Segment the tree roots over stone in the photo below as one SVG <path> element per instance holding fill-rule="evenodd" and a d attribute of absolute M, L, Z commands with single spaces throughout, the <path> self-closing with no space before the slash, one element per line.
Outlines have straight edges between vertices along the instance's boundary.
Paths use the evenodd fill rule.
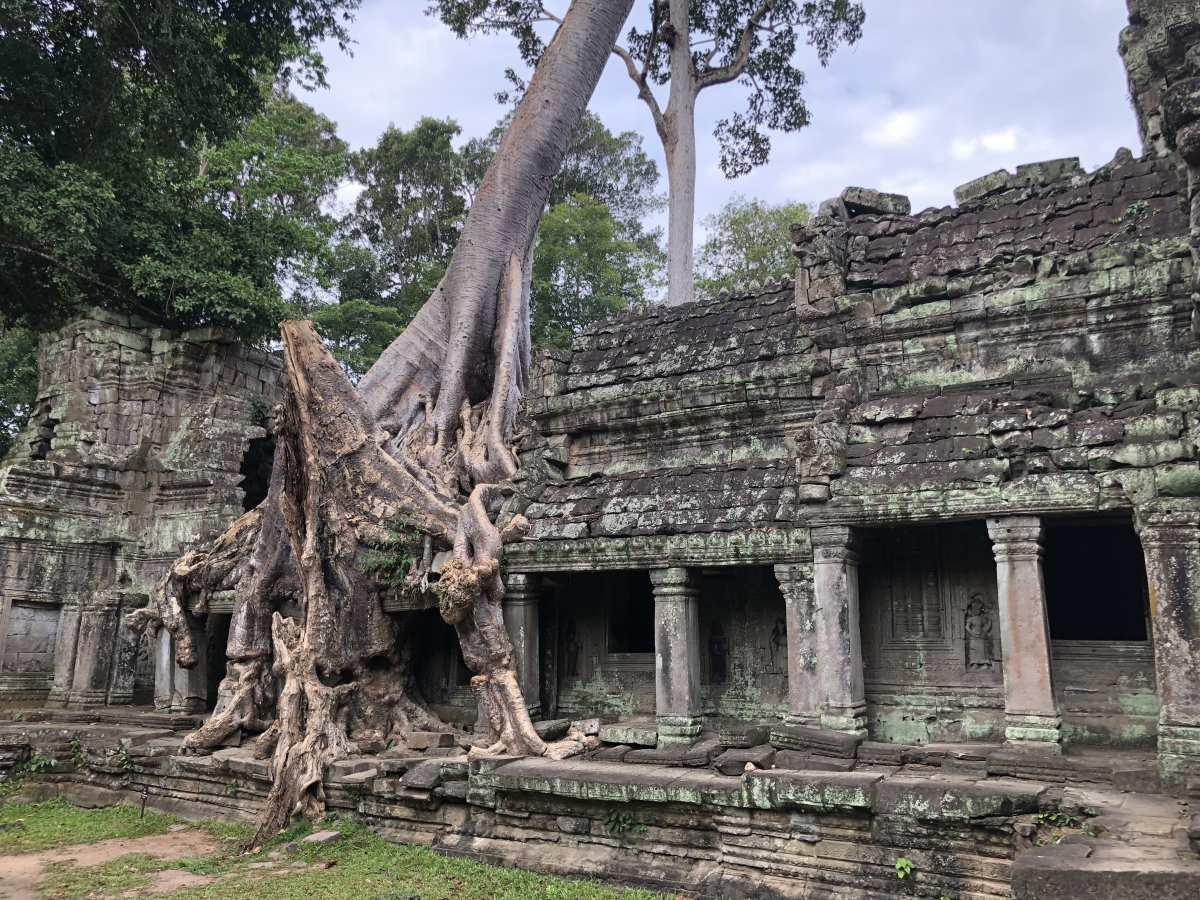
<path fill-rule="evenodd" d="M 442 284 L 358 386 L 353 385 L 308 322 L 284 322 L 285 396 L 275 415 L 276 447 L 270 490 L 260 509 L 241 518 L 209 547 L 179 559 L 159 586 L 151 608 L 136 614 L 137 625 L 159 624 L 172 634 L 180 666 L 196 663 L 191 618 L 205 614 L 208 594 L 217 589 L 236 589 L 220 708 L 183 745 L 188 752 L 206 752 L 256 733 L 255 754 L 272 759 L 273 782 L 255 840 L 270 836 L 297 814 L 320 815 L 324 808 L 323 772 L 338 758 L 400 740 L 410 728 L 451 730 L 427 710 L 411 682 L 411 638 L 384 613 L 380 596 L 389 588 L 364 566 L 364 555 L 399 530 L 420 532 L 426 543 L 408 578 L 425 586 L 436 548 L 449 556 L 433 586 L 443 619 L 455 628 L 480 710 L 476 730 L 483 738 L 470 752 L 568 756 L 583 749 L 581 734 L 547 746 L 534 729 L 514 670 L 513 649 L 502 619 L 500 562 L 504 544 L 524 537 L 529 524 L 509 507 L 517 464 L 512 438 L 529 367 L 529 282 L 532 244 L 552 180 L 633 0 L 574 0 L 547 49 L 479 191 Z"/>

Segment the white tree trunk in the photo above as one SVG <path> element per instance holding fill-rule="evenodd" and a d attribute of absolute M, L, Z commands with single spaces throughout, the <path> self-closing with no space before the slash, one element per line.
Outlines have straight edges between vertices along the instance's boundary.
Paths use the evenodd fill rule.
<path fill-rule="evenodd" d="M 668 135 L 664 146 L 668 177 L 668 286 L 667 305 L 673 306 L 691 302 L 694 297 L 693 251 L 695 203 L 696 167 L 695 109 L 696 87 L 691 55 L 688 21 L 688 0 L 670 0 L 670 21 L 674 30 L 674 41 L 671 51 L 671 86 L 669 102 L 665 114 Z"/>

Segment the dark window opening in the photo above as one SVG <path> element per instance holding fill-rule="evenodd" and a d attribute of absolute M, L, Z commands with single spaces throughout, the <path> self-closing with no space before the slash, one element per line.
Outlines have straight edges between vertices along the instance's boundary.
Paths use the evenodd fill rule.
<path fill-rule="evenodd" d="M 654 649 L 654 598 L 648 575 L 644 573 L 622 573 L 609 576 L 611 583 L 605 593 L 608 598 L 608 653 L 652 653 Z"/>
<path fill-rule="evenodd" d="M 34 460 L 45 460 L 50 450 L 58 421 L 50 416 L 50 404 L 43 404 L 38 411 L 36 421 L 36 429 L 34 438 L 30 443 L 30 458 Z"/>
<path fill-rule="evenodd" d="M 1143 557 L 1139 541 L 1131 525 L 1125 524 L 1047 525 L 1044 541 L 1043 566 L 1051 639 L 1060 640 L 1123 641 L 1147 641 L 1148 596 Z"/>
<path fill-rule="evenodd" d="M 267 496 L 270 482 L 275 446 L 274 436 L 251 439 L 243 457 L 240 470 L 242 479 L 239 485 L 244 492 L 243 509 L 248 512 L 260 505 Z"/>

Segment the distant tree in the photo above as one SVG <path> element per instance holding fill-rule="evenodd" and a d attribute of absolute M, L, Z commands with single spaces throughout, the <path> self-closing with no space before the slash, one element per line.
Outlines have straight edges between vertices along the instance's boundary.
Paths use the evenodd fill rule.
<path fill-rule="evenodd" d="M 217 221 L 240 202 L 226 193 L 214 206 L 204 206 L 237 180 L 211 156 L 232 141 L 248 138 L 243 129 L 271 101 L 270 81 L 277 75 L 321 82 L 323 69 L 312 49 L 324 38 L 345 44 L 345 25 L 358 0 L 265 0 L 251 4 L 222 2 L 183 4 L 141 0 L 53 3 L 42 0 L 0 1 L 0 197 L 0 287 L 13 323 L 49 327 L 86 304 L 131 309 L 167 325 L 227 324 L 254 338 L 275 324 L 280 292 L 271 290 L 280 235 L 273 226 L 263 235 L 261 211 Z M 216 260 L 225 265 L 204 272 Z"/>
<path fill-rule="evenodd" d="M 36 335 L 30 329 L 6 325 L 0 317 L 0 458 L 6 455 L 13 445 L 14 439 L 27 422 L 35 400 L 38 380 Z"/>
<path fill-rule="evenodd" d="M 696 166 L 695 107 L 698 94 L 709 88 L 736 81 L 748 92 L 745 108 L 718 122 L 715 133 L 721 147 L 720 166 L 727 177 L 737 177 L 766 162 L 771 148 L 767 130 L 796 131 L 809 123 L 809 113 L 802 96 L 805 74 L 792 63 L 802 33 L 824 66 L 840 43 L 854 43 L 861 35 L 865 12 L 857 0 L 649 0 L 649 27 L 629 29 L 626 46 L 615 46 L 641 99 L 648 107 L 666 156 L 668 180 L 668 304 L 679 304 L 693 300 L 693 244 Z M 467 15 L 458 0 L 439 0 L 432 7 L 458 34 L 508 32 L 515 35 L 524 61 L 534 63 L 544 48 L 537 30 L 539 23 L 560 21 L 549 0 L 516 0 L 488 5 L 488 15 Z M 670 85 L 665 106 L 655 95 L 654 86 Z"/>
<path fill-rule="evenodd" d="M 711 299 L 721 294 L 745 290 L 751 281 L 763 282 L 778 281 L 794 273 L 795 263 L 792 252 L 791 224 L 806 222 L 811 212 L 806 204 L 797 202 L 773 205 L 736 194 L 716 213 L 705 218 L 703 224 L 708 236 L 699 249 L 696 268 L 696 293 L 699 298 Z"/>
<path fill-rule="evenodd" d="M 605 204 L 586 194 L 578 193 L 552 206 L 542 219 L 536 244 L 532 277 L 532 338 L 535 346 L 568 346 L 572 336 L 584 325 L 645 300 L 646 268 L 654 264 L 635 243 L 622 238 L 620 224 Z"/>

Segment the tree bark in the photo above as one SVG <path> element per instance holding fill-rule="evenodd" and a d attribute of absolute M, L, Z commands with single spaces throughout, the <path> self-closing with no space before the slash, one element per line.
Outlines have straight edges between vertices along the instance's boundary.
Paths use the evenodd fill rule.
<path fill-rule="evenodd" d="M 187 750 L 206 753 L 240 733 L 261 731 L 254 752 L 271 756 L 274 780 L 255 840 L 271 835 L 297 814 L 319 815 L 324 809 L 323 772 L 330 762 L 357 751 L 359 739 L 378 743 L 410 725 L 445 728 L 412 697 L 404 640 L 381 609 L 382 584 L 363 570 L 364 551 L 401 524 L 453 553 L 433 586 L 443 618 L 455 628 L 469 669 L 485 737 L 472 752 L 568 755 L 581 747 L 579 734 L 549 747 L 536 734 L 516 678 L 512 648 L 501 613 L 500 559 L 504 543 L 522 538 L 528 524 L 518 514 L 497 525 L 517 465 L 512 435 L 529 368 L 529 293 L 531 248 L 551 183 L 634 0 L 574 0 L 542 59 L 476 197 L 445 278 L 404 333 L 388 349 L 356 389 L 308 322 L 284 322 L 285 400 L 276 413 L 276 455 L 270 490 L 254 521 L 235 527 L 164 582 L 142 623 L 155 618 L 171 631 L 186 656 L 186 595 L 233 574 L 227 558 L 234 542 L 241 552 L 223 709 L 184 742 Z M 430 553 L 425 552 L 409 580 L 425 584 Z"/>
<path fill-rule="evenodd" d="M 672 41 L 670 49 L 670 95 L 664 115 L 667 131 L 667 140 L 664 147 L 668 177 L 668 284 L 667 305 L 680 305 L 694 301 L 694 274 L 693 270 L 696 169 L 695 109 L 697 93 L 696 79 L 691 51 L 688 17 L 689 0 L 670 0 L 669 12 L 672 29 Z"/>

